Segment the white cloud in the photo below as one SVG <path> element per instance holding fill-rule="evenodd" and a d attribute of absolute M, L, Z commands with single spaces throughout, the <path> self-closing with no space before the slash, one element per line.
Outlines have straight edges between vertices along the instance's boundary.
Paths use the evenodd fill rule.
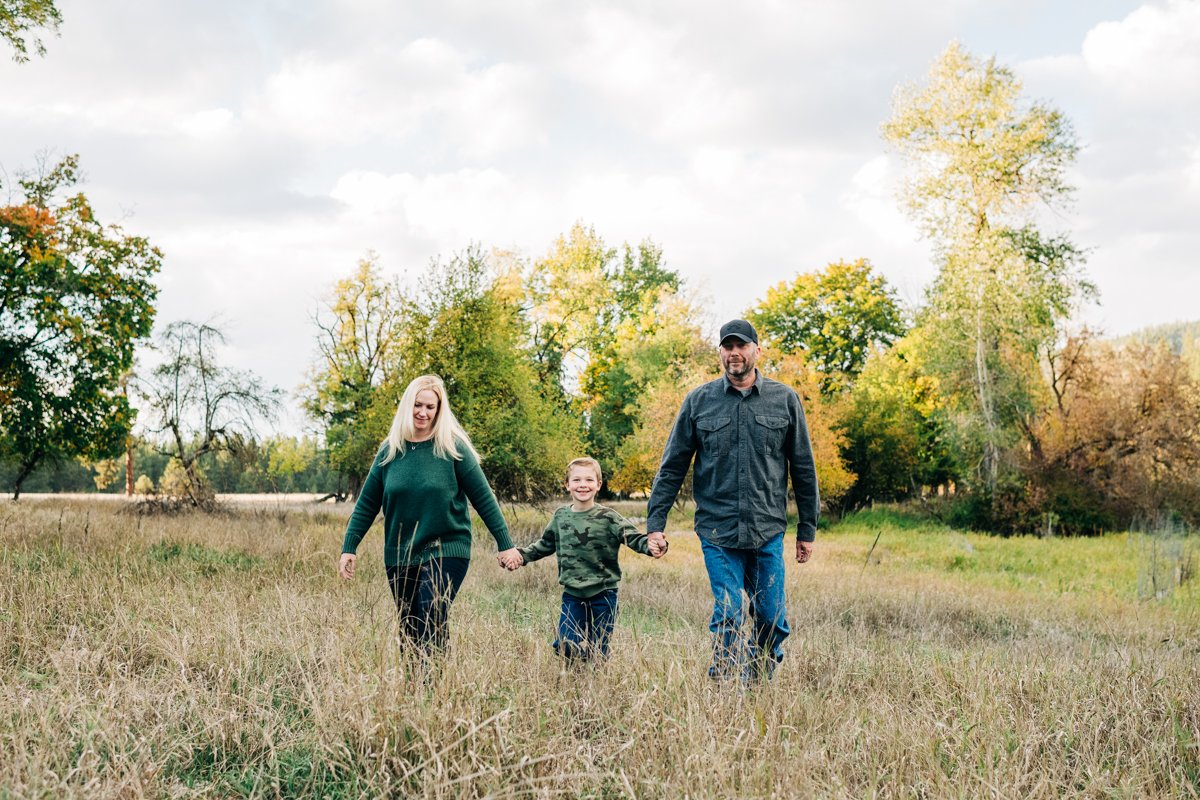
<path fill-rule="evenodd" d="M 1112 22 L 1102 16 L 1118 2 L 1045 4 L 1021 0 L 1002 9 L 984 0 L 935 0 L 919 5 L 855 0 L 750 0 L 737 6 L 679 0 L 491 3 L 455 0 L 420 7 L 377 0 L 303 4 L 283 15 L 276 0 L 213 0 L 202 8 L 169 4 L 93 4 L 63 0 L 64 28 L 47 57 L 19 67 L 0 57 L 0 163 L 11 172 L 44 148 L 81 153 L 97 212 L 164 248 L 160 321 L 224 312 L 241 363 L 290 388 L 311 356 L 309 315 L 318 297 L 368 249 L 378 250 L 384 270 L 413 272 L 474 242 L 537 257 L 577 219 L 590 224 L 612 245 L 650 237 L 663 246 L 668 264 L 711 294 L 715 318 L 738 314 L 773 284 L 836 259 L 867 257 L 912 301 L 933 275 L 929 253 L 892 195 L 897 171 L 878 135 L 895 85 L 920 78 L 951 37 L 1017 68 L 1033 95 L 1064 108 L 1086 147 L 1075 169 L 1079 212 L 1053 221 L 1086 248 L 1114 331 L 1174 318 L 1191 297 L 1200 202 L 1199 3 L 1168 0 L 1126 5 Z"/>
<path fill-rule="evenodd" d="M 746 88 L 728 84 L 716 69 L 720 62 L 692 56 L 683 45 L 688 31 L 684 18 L 666 26 L 645 15 L 605 6 L 594 6 L 585 14 L 584 27 L 588 34 L 577 49 L 565 59 L 564 66 L 575 83 L 593 93 L 617 116 L 615 122 L 644 131 L 666 141 L 702 142 L 727 141 L 730 133 L 742 129 L 750 113 Z"/>
<path fill-rule="evenodd" d="M 352 171 L 340 177 L 331 192 L 331 196 L 346 206 L 345 217 L 361 222 L 397 226 L 442 246 L 442 252 L 460 248 L 470 241 L 486 241 L 490 244 L 499 244 L 523 230 L 522 219 L 532 220 L 541 219 L 546 210 L 535 194 L 520 192 L 509 177 L 495 169 L 461 169 L 453 172 L 420 177 L 407 173 L 389 175 L 367 171 Z"/>
<path fill-rule="evenodd" d="M 1200 296 L 1200 272 L 1193 263 L 1179 257 L 1180 253 L 1200 252 L 1200 233 L 1151 231 L 1147 232 L 1125 229 L 1114 233 L 1088 260 L 1089 273 L 1102 289 L 1099 306 L 1088 310 L 1086 315 L 1088 322 L 1111 334 L 1126 333 L 1148 325 L 1198 319 L 1196 298 Z"/>
<path fill-rule="evenodd" d="M 878 155 L 865 162 L 853 175 L 849 186 L 840 196 L 841 205 L 855 215 L 859 223 L 873 232 L 883 240 L 895 246 L 905 246 L 915 241 L 917 234 L 916 226 L 899 210 L 897 169 L 888 155 Z"/>
<path fill-rule="evenodd" d="M 692 173 L 701 184 L 713 187 L 726 187 L 736 182 L 746 169 L 746 155 L 743 149 L 734 147 L 700 146 L 691 151 L 690 168 Z"/>
<path fill-rule="evenodd" d="M 234 122 L 234 114 L 227 108 L 214 108 L 183 115 L 177 119 L 176 126 L 180 132 L 192 138 L 199 139 L 211 139 L 230 132 Z"/>
<path fill-rule="evenodd" d="M 1090 70 L 1109 86 L 1123 94 L 1126 100 L 1138 103 L 1166 101 L 1184 103 L 1194 106 L 1200 94 L 1200 4 L 1194 0 L 1170 0 L 1165 4 L 1146 4 L 1118 22 L 1103 22 L 1089 32 L 1083 44 L 1082 55 Z"/>
<path fill-rule="evenodd" d="M 309 51 L 289 58 L 265 82 L 260 100 L 251 104 L 251 116 L 264 128 L 281 131 L 317 146 L 399 142 L 420 133 L 456 146 L 468 157 L 487 157 L 545 141 L 540 106 L 542 99 L 538 76 L 528 67 L 506 63 L 473 66 L 471 56 L 438 39 L 420 38 L 400 48 L 381 43 L 336 58 Z"/>
<path fill-rule="evenodd" d="M 1200 141 L 1194 140 L 1189 148 L 1188 158 L 1183 173 L 1187 180 L 1187 186 L 1190 193 L 1199 205 L 1200 203 Z"/>

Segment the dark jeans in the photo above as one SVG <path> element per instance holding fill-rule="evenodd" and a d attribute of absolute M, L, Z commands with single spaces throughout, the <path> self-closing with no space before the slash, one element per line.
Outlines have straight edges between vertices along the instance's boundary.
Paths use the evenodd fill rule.
<path fill-rule="evenodd" d="M 556 651 L 570 662 L 585 661 L 595 656 L 603 658 L 608 655 L 609 642 L 613 629 L 617 612 L 617 589 L 610 589 L 590 598 L 582 599 L 563 593 L 557 637 L 553 645 Z"/>
<path fill-rule="evenodd" d="M 713 635 L 713 660 L 708 674 L 715 679 L 769 677 L 783 657 L 782 641 L 791 633 L 787 620 L 784 584 L 783 534 L 779 533 L 757 550 L 720 547 L 701 539 L 701 546 L 714 598 L 714 608 L 709 627 Z M 747 615 L 752 619 L 753 637 L 746 638 L 742 630 Z"/>
<path fill-rule="evenodd" d="M 387 579 L 399 613 L 401 638 L 416 646 L 427 655 L 435 650 L 445 650 L 448 638 L 448 618 L 450 606 L 460 588 L 468 568 L 469 560 L 464 558 L 436 558 L 415 566 L 386 566 Z"/>

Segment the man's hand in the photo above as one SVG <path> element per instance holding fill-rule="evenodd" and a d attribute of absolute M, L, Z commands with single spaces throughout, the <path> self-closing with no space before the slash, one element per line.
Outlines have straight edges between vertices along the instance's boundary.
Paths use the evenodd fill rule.
<path fill-rule="evenodd" d="M 812 554 L 814 545 L 813 542 L 805 542 L 797 539 L 796 558 L 797 562 L 803 564 L 808 562 Z"/>
<path fill-rule="evenodd" d="M 659 558 L 666 552 L 668 547 L 665 535 L 660 531 L 648 533 L 647 538 L 648 549 L 651 556 Z"/>

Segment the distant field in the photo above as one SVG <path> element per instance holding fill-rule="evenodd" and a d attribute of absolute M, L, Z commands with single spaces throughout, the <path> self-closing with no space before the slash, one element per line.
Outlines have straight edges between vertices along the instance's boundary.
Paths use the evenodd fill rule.
<path fill-rule="evenodd" d="M 383 581 L 379 530 L 365 541 L 357 580 L 343 585 L 333 575 L 347 506 L 246 505 L 219 516 L 134 517 L 93 498 L 38 498 L 0 507 L 0 798 L 17 797 L 894 797 L 1200 797 L 1200 577 L 1169 586 L 1146 577 L 1181 552 L 1126 533 L 1086 540 L 1000 539 L 953 531 L 886 512 L 859 515 L 821 534 L 813 564 L 789 567 L 788 586 L 793 636 L 774 683 L 752 691 L 710 685 L 704 677 L 710 597 L 695 536 L 678 532 L 662 562 L 628 553 L 613 658 L 598 671 L 564 672 L 548 647 L 559 602 L 552 559 L 507 575 L 495 565 L 487 535 L 479 536 L 471 571 L 452 616 L 453 650 L 443 668 L 427 675 L 404 659 L 395 642 L 394 612 Z M 546 511 L 507 508 L 519 541 L 539 534 Z"/>
<path fill-rule="evenodd" d="M 261 505 L 298 506 L 306 504 L 314 504 L 325 495 L 318 493 L 264 493 L 258 494 L 243 493 L 239 494 L 217 494 L 218 501 L 235 505 Z M 91 493 L 23 493 L 20 499 L 32 502 L 92 502 L 129 504 L 142 498 L 136 496 L 130 497 L 123 494 Z M 331 501 L 320 505 L 335 506 Z"/>

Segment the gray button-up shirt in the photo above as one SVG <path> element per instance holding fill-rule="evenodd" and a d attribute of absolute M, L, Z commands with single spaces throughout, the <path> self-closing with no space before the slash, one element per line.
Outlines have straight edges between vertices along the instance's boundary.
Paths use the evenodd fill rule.
<path fill-rule="evenodd" d="M 819 513 L 819 497 L 814 461 L 803 409 L 794 389 L 756 373 L 756 381 L 745 395 L 723 376 L 688 393 L 675 421 L 648 500 L 647 532 L 664 531 L 668 512 L 694 459 L 693 494 L 696 503 L 695 530 L 705 540 L 726 547 L 756 549 L 787 527 L 788 477 L 790 473 L 798 510 L 797 534 L 802 541 L 813 541 Z"/>

